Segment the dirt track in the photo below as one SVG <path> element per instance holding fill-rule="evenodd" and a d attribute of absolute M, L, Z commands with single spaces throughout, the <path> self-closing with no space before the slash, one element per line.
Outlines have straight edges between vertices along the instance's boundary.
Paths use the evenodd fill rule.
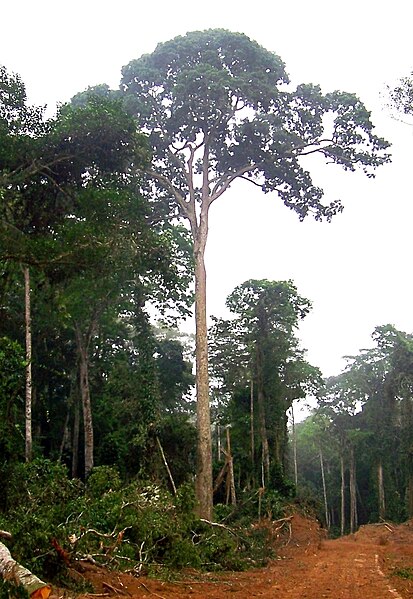
<path fill-rule="evenodd" d="M 325 540 L 315 521 L 297 515 L 292 518 L 292 535 L 280 539 L 279 559 L 275 560 L 266 568 L 246 572 L 221 575 L 188 576 L 178 582 L 163 582 L 145 578 L 138 578 L 106 572 L 91 568 L 86 577 L 93 582 L 100 596 L 141 599 L 169 598 L 178 599 L 221 599 L 235 597 L 241 599 L 255 597 L 286 599 L 404 599 L 413 598 L 413 580 L 406 580 L 395 574 L 400 570 L 413 567 L 413 521 L 397 527 L 384 525 L 363 527 L 356 535 L 336 540 Z M 93 599 L 96 595 L 85 595 L 84 598 Z"/>

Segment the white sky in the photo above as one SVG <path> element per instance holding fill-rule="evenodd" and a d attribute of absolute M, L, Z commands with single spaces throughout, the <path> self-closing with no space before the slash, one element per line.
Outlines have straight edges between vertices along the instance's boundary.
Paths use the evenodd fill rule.
<path fill-rule="evenodd" d="M 390 323 L 407 332 L 413 332 L 413 286 L 411 278 L 411 260 L 413 208 L 412 197 L 412 170 L 413 128 L 392 120 L 385 107 L 385 87 L 413 70 L 413 53 L 409 1 L 350 0 L 340 3 L 321 0 L 260 0 L 250 3 L 216 0 L 201 2 L 183 0 L 147 2 L 128 0 L 114 2 L 91 0 L 64 2 L 45 0 L 14 0 L 1 6 L 0 62 L 10 70 L 19 73 L 26 84 L 30 101 L 52 107 L 91 85 L 105 82 L 114 87 L 119 85 L 121 67 L 144 53 L 151 52 L 158 43 L 190 31 L 218 27 L 243 32 L 282 57 L 293 83 L 310 82 L 320 84 L 325 92 L 337 89 L 356 93 L 372 112 L 377 133 L 393 143 L 393 163 L 379 169 L 375 181 L 360 174 L 346 173 L 333 166 L 314 165 L 314 182 L 324 188 L 329 201 L 340 197 L 346 210 L 330 224 L 298 221 L 297 217 L 281 204 L 276 195 L 264 196 L 248 183 L 238 183 L 212 207 L 210 234 L 207 250 L 208 288 L 208 309 L 211 314 L 224 316 L 224 300 L 235 286 L 250 278 L 278 280 L 293 279 L 300 294 L 313 301 L 313 311 L 301 328 L 303 344 L 308 350 L 308 359 L 327 375 L 337 374 L 344 365 L 341 356 L 357 353 L 360 348 L 371 345 L 370 336 L 375 326 Z"/>

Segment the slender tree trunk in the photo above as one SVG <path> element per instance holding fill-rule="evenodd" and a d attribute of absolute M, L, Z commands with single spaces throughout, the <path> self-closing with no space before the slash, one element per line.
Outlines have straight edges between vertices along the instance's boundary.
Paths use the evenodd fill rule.
<path fill-rule="evenodd" d="M 263 386 L 262 361 L 261 349 L 257 343 L 256 346 L 257 377 L 257 396 L 258 412 L 260 436 L 261 437 L 262 455 L 263 475 L 262 486 L 264 487 L 269 484 L 270 474 L 270 460 L 265 411 L 265 402 Z"/>
<path fill-rule="evenodd" d="M 74 402 L 74 421 L 73 426 L 72 449 L 72 477 L 77 479 L 78 475 L 78 468 L 79 448 L 80 426 L 80 413 L 78 397 L 76 395 Z"/>
<path fill-rule="evenodd" d="M 350 479 L 349 483 L 350 487 L 350 531 L 351 533 L 355 532 L 358 526 L 357 504 L 356 481 L 356 474 L 354 453 L 354 449 L 355 448 L 351 447 L 350 452 Z"/>
<path fill-rule="evenodd" d="M 70 412 L 68 407 L 63 429 L 62 438 L 59 451 L 59 461 L 61 461 L 63 457 L 64 450 L 69 446 L 70 446 L 70 432 L 69 428 Z"/>
<path fill-rule="evenodd" d="M 227 491 L 227 503 L 230 495 L 232 505 L 236 506 L 236 496 L 234 475 L 233 460 L 231 449 L 230 436 L 230 430 L 227 425 L 226 432 L 227 452 L 228 466 L 229 494 Z"/>
<path fill-rule="evenodd" d="M 342 452 L 340 459 L 341 479 L 341 516 L 340 520 L 341 526 L 341 536 L 344 536 L 345 528 L 345 471 L 344 456 Z"/>
<path fill-rule="evenodd" d="M 251 462 L 253 477 L 254 479 L 255 465 L 255 441 L 254 418 L 254 389 L 253 380 L 251 376 L 250 387 L 250 442 Z"/>
<path fill-rule="evenodd" d="M 158 436 L 156 438 L 157 442 L 161 455 L 164 464 L 171 484 L 173 491 L 173 493 L 176 497 L 177 492 L 174 480 L 165 455 L 162 445 Z"/>
<path fill-rule="evenodd" d="M 410 470 L 409 474 L 408 483 L 408 509 L 409 519 L 413 519 L 413 474 Z"/>
<path fill-rule="evenodd" d="M 409 450 L 408 455 L 408 476 L 407 495 L 408 509 L 409 519 L 413 519 L 413 457 L 412 452 L 413 451 Z"/>
<path fill-rule="evenodd" d="M 383 467 L 381 458 L 380 458 L 377 469 L 378 481 L 378 487 L 379 509 L 379 518 L 385 521 L 385 497 L 384 486 L 383 471 Z"/>
<path fill-rule="evenodd" d="M 328 505 L 327 494 L 325 476 L 324 463 L 323 456 L 321 448 L 320 447 L 319 452 L 320 465 L 322 480 L 325 511 L 326 523 L 327 530 L 328 529 L 330 528 L 330 521 Z"/>
<path fill-rule="evenodd" d="M 292 427 L 292 433 L 293 451 L 294 471 L 294 475 L 295 485 L 297 488 L 298 484 L 298 472 L 297 449 L 297 440 L 295 422 L 295 418 L 293 405 L 291 405 Z"/>
<path fill-rule="evenodd" d="M 198 439 L 196 493 L 198 504 L 198 515 L 203 518 L 211 520 L 212 516 L 213 500 L 212 457 L 211 425 L 210 414 L 209 391 L 208 356 L 206 301 L 206 275 L 204 258 L 207 230 L 199 233 L 199 241 L 194 246 L 195 270 L 195 299 L 196 343 L 196 380 L 197 402 L 197 425 Z"/>
<path fill-rule="evenodd" d="M 89 476 L 94 464 L 94 460 L 93 456 L 94 450 L 94 439 L 92 415 L 89 382 L 88 345 L 85 341 L 81 332 L 76 326 L 76 335 L 79 363 L 79 368 L 80 390 L 82 401 L 84 432 L 84 461 L 85 479 Z"/>
<path fill-rule="evenodd" d="M 26 462 L 31 461 L 32 457 L 32 346 L 31 323 L 31 304 L 30 281 L 30 272 L 27 266 L 24 269 L 25 293 L 25 325 L 26 359 L 26 378 L 25 401 L 25 458 Z"/>
<path fill-rule="evenodd" d="M 283 432 L 281 428 L 279 420 L 275 425 L 273 434 L 274 438 L 274 449 L 273 453 L 274 457 L 274 461 L 277 466 L 282 469 L 283 467 L 283 453 L 282 449 L 283 443 Z"/>

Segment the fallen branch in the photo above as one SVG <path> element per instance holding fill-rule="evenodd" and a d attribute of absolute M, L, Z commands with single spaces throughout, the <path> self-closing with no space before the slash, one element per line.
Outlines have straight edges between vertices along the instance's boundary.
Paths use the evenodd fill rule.
<path fill-rule="evenodd" d="M 240 536 L 236 534 L 232 529 L 227 526 L 223 524 L 210 521 L 206 519 L 200 518 L 200 521 L 210 525 L 210 526 L 214 527 L 218 527 L 226 530 L 232 534 L 232 535 L 237 537 Z"/>
<path fill-rule="evenodd" d="M 10 552 L 6 546 L 0 542 L 0 574 L 3 579 L 17 586 L 22 586 L 28 593 L 31 599 L 48 599 L 51 592 L 51 587 L 18 563 L 11 556 Z"/>
<path fill-rule="evenodd" d="M 380 521 L 382 522 L 372 523 L 369 525 L 373 526 L 383 526 L 388 530 L 391 532 L 394 532 L 394 528 L 388 523 L 384 521 Z"/>
<path fill-rule="evenodd" d="M 106 582 L 102 582 L 102 586 L 108 589 L 117 594 L 126 595 L 130 594 L 128 593 L 122 589 L 119 589 L 113 586 Z"/>
<path fill-rule="evenodd" d="M 145 590 L 149 592 L 151 594 L 159 598 L 160 599 L 164 599 L 166 598 L 162 596 L 157 594 L 157 593 L 152 592 L 143 582 L 140 582 L 140 585 L 145 588 Z"/>
<path fill-rule="evenodd" d="M 286 517 L 273 521 L 273 524 L 277 524 L 281 523 L 290 522 L 292 520 L 293 516 L 293 515 Z"/>
<path fill-rule="evenodd" d="M 165 455 L 163 448 L 160 441 L 159 437 L 157 436 L 156 438 L 157 442 L 161 455 L 163 461 L 172 487 L 174 496 L 178 495 L 177 494 L 177 491 L 174 480 Z"/>

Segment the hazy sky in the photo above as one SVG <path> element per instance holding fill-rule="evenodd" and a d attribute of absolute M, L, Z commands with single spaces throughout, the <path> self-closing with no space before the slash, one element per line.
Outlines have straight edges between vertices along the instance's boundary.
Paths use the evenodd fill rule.
<path fill-rule="evenodd" d="M 0 63 L 23 77 L 31 102 L 54 107 L 88 86 L 105 82 L 117 88 L 122 66 L 155 48 L 157 43 L 190 31 L 218 27 L 245 33 L 283 58 L 293 83 L 310 82 L 320 84 L 325 92 L 337 89 L 356 93 L 371 110 L 377 133 L 392 142 L 393 164 L 380 167 L 374 180 L 333 167 L 313 164 L 314 182 L 325 189 L 327 200 L 341 198 L 346 210 L 330 224 L 298 221 L 297 217 L 282 205 L 275 194 L 265 196 L 246 182 L 238 183 L 212 207 L 210 234 L 207 250 L 208 288 L 208 311 L 215 315 L 223 315 L 225 298 L 235 286 L 250 278 L 278 280 L 293 279 L 300 294 L 313 301 L 313 311 L 301 328 L 303 346 L 307 348 L 309 360 L 327 375 L 339 373 L 344 364 L 341 358 L 371 344 L 370 337 L 375 326 L 390 323 L 407 332 L 413 332 L 413 289 L 411 269 L 413 205 L 412 200 L 412 170 L 413 128 L 393 120 L 385 106 L 385 87 L 413 70 L 413 51 L 409 2 L 397 0 L 388 3 L 366 0 L 347 0 L 344 4 L 320 0 L 256 1 L 250 4 L 221 0 L 198 2 L 183 0 L 148 2 L 125 0 L 114 2 L 91 0 L 64 2 L 45 0 L 15 0 L 1 6 Z"/>

